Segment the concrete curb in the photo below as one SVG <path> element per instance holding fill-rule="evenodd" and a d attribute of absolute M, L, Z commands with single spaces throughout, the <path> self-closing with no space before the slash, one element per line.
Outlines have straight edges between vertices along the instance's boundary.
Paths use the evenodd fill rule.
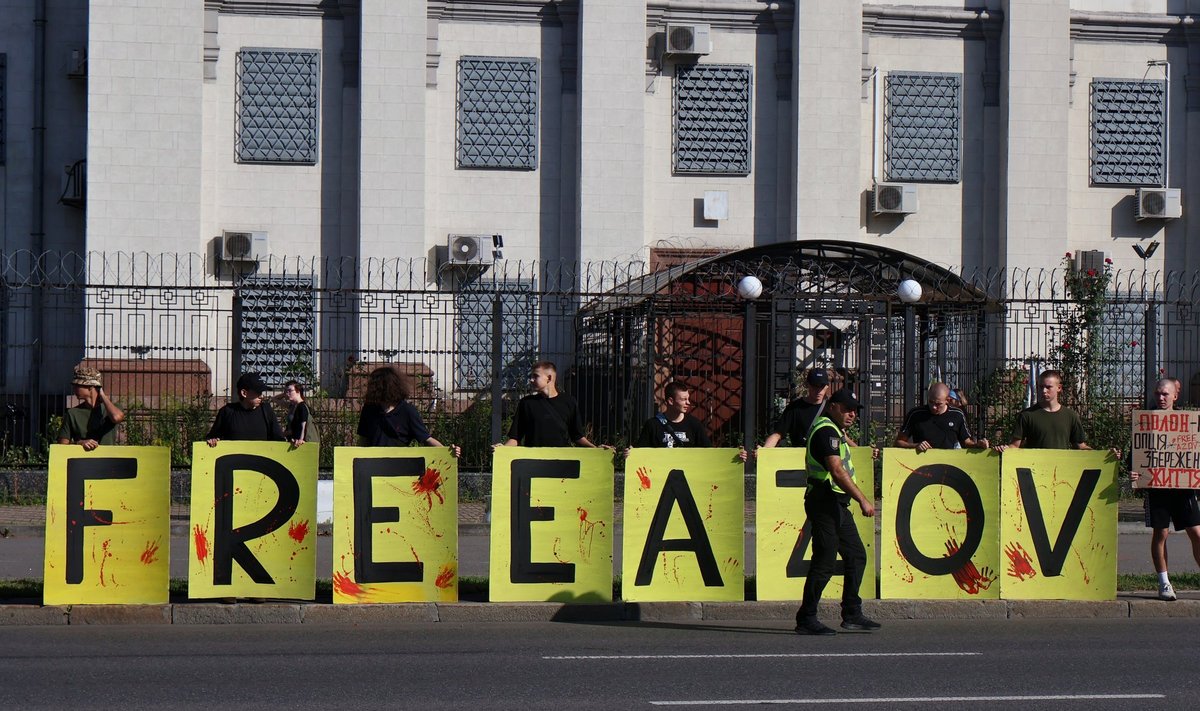
<path fill-rule="evenodd" d="M 383 624 L 512 622 L 603 622 L 694 623 L 706 621 L 775 621 L 792 626 L 798 603 L 777 601 L 750 602 L 625 602 L 573 604 L 550 602 L 512 603 L 418 603 L 337 605 L 309 603 L 222 604 L 195 602 L 160 605 L 82 605 L 42 606 L 34 604 L 0 604 L 0 626 L 155 624 Z M 864 613 L 880 621 L 946 619 L 984 620 L 1168 618 L 1200 618 L 1200 600 L 1191 599 L 1166 602 L 1123 593 L 1116 601 L 1017 600 L 864 600 Z M 838 602 L 822 601 L 820 615 L 829 623 L 839 618 Z"/>

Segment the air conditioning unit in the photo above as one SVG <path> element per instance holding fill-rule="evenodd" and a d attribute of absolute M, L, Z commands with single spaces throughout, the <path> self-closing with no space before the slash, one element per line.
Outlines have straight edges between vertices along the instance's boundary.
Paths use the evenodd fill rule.
<path fill-rule="evenodd" d="M 66 73 L 69 78 L 76 79 L 81 79 L 87 77 L 87 53 L 86 49 L 80 48 L 70 49 L 67 61 Z"/>
<path fill-rule="evenodd" d="M 1073 260 L 1073 271 L 1086 273 L 1090 271 L 1096 274 L 1102 273 L 1105 267 L 1105 260 L 1108 258 L 1106 253 L 1101 250 L 1080 250 L 1075 253 Z"/>
<path fill-rule="evenodd" d="M 1153 188 L 1143 187 L 1136 190 L 1135 198 L 1136 208 L 1136 216 L 1137 220 L 1154 219 L 1174 219 L 1182 217 L 1181 191 L 1177 188 Z"/>
<path fill-rule="evenodd" d="M 59 202 L 72 207 L 82 207 L 86 201 L 86 160 L 80 160 L 70 164 L 64 165 L 64 170 L 61 180 L 61 190 Z"/>
<path fill-rule="evenodd" d="M 668 24 L 666 28 L 664 55 L 708 55 L 712 50 L 710 24 Z"/>
<path fill-rule="evenodd" d="M 257 262 L 269 257 L 268 233 L 264 232 L 225 231 L 222 236 L 221 245 L 221 256 L 224 261 L 233 262 Z"/>
<path fill-rule="evenodd" d="M 447 241 L 447 262 L 452 265 L 485 265 L 493 263 L 500 248 L 498 240 L 499 236 L 466 234 L 449 234 Z"/>
<path fill-rule="evenodd" d="M 916 184 L 894 183 L 876 183 L 872 194 L 873 200 L 873 213 L 878 214 L 909 214 L 918 212 L 918 201 L 917 188 Z"/>

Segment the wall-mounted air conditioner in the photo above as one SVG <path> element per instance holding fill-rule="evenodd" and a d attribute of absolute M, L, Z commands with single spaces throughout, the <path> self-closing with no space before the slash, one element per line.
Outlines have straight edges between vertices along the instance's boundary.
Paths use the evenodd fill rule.
<path fill-rule="evenodd" d="M 74 207 L 83 207 L 86 201 L 86 160 L 79 160 L 71 164 L 64 165 L 64 170 L 61 180 L 61 190 L 59 201 L 62 204 Z"/>
<path fill-rule="evenodd" d="M 710 24 L 668 24 L 666 28 L 664 55 L 708 55 L 712 50 Z"/>
<path fill-rule="evenodd" d="M 447 241 L 447 262 L 452 265 L 485 265 L 492 264 L 500 250 L 499 235 L 449 234 Z"/>
<path fill-rule="evenodd" d="M 1177 188 L 1159 188 L 1144 187 L 1136 189 L 1135 200 L 1136 219 L 1140 220 L 1151 219 L 1174 219 L 1182 217 L 1181 191 Z"/>
<path fill-rule="evenodd" d="M 224 261 L 233 262 L 258 262 L 269 257 L 268 233 L 262 232 L 224 231 L 221 240 L 221 256 Z"/>
<path fill-rule="evenodd" d="M 1102 273 L 1105 267 L 1105 261 L 1108 257 L 1104 251 L 1100 250 L 1080 250 L 1075 252 L 1073 260 L 1073 271 L 1085 273 L 1090 272 L 1096 274 Z"/>
<path fill-rule="evenodd" d="M 917 188 L 916 184 L 898 183 L 876 183 L 872 195 L 872 209 L 875 214 L 909 214 L 918 212 L 918 201 Z"/>

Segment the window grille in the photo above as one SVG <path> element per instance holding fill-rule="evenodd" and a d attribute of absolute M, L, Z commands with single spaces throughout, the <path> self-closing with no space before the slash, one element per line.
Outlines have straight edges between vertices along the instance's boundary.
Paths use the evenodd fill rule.
<path fill-rule="evenodd" d="M 316 301 L 313 277 L 252 277 L 244 281 L 238 292 L 241 300 L 241 330 L 240 351 L 242 372 L 259 372 L 268 383 L 276 388 L 291 377 L 304 381 L 304 376 L 316 372 L 315 365 Z"/>
<path fill-rule="evenodd" d="M 238 162 L 316 165 L 318 155 L 319 83 L 319 52 L 315 50 L 243 49 L 237 53 L 236 154 Z"/>
<path fill-rule="evenodd" d="M 538 158 L 539 73 L 537 59 L 527 58 L 465 57 L 458 61 L 457 162 L 459 168 L 536 169 Z"/>
<path fill-rule="evenodd" d="M 0 52 L 0 165 L 5 165 L 6 139 L 6 96 L 7 92 L 6 75 L 6 54 Z"/>
<path fill-rule="evenodd" d="M 960 180 L 961 152 L 962 80 L 959 74 L 911 72 L 891 72 L 886 77 L 886 113 L 885 120 L 886 160 L 885 171 L 889 180 L 904 182 L 937 182 L 954 183 Z"/>
<path fill-rule="evenodd" d="M 1166 85 L 1162 80 L 1097 80 L 1091 83 L 1091 154 L 1090 177 L 1092 183 L 1098 185 L 1165 185 L 1166 129 Z"/>
<path fill-rule="evenodd" d="M 494 298 L 499 295 L 501 302 L 502 335 L 501 354 L 501 382 L 505 390 L 519 389 L 525 383 L 529 367 L 536 359 L 537 299 L 533 292 L 534 284 L 531 280 L 510 280 L 495 282 L 477 282 L 467 285 L 455 294 L 457 314 L 456 343 L 457 354 L 456 387 L 461 390 L 476 390 L 489 388 L 492 378 L 492 319 Z"/>
<path fill-rule="evenodd" d="M 751 68 L 746 66 L 696 64 L 677 66 L 674 86 L 673 167 L 675 173 L 747 175 L 751 167 Z"/>

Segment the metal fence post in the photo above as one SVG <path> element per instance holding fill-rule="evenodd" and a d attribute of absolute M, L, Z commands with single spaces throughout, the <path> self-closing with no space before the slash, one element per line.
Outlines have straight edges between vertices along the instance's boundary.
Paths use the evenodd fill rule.
<path fill-rule="evenodd" d="M 904 317 L 904 333 L 903 366 L 904 371 L 903 380 L 904 385 L 903 404 L 905 410 L 915 406 L 920 388 L 918 381 L 920 376 L 917 372 L 917 351 L 919 347 L 920 335 L 917 331 L 915 309 L 911 304 L 905 306 Z"/>
<path fill-rule="evenodd" d="M 756 392 L 758 387 L 757 370 L 757 310 L 754 300 L 747 300 L 744 316 L 743 351 L 742 413 L 743 421 L 743 446 L 748 450 L 753 450 L 757 432 L 756 424 L 757 404 Z"/>
<path fill-rule="evenodd" d="M 493 296 L 492 309 L 491 358 L 491 442 L 496 443 L 501 441 L 503 394 L 502 369 L 502 340 L 503 336 L 502 297 L 500 292 L 496 291 Z"/>
<path fill-rule="evenodd" d="M 1145 397 L 1142 407 L 1152 401 L 1151 398 L 1156 388 L 1156 384 L 1159 377 L 1158 370 L 1158 318 L 1157 305 L 1152 302 L 1147 305 L 1145 320 L 1145 330 L 1143 338 L 1145 344 L 1144 379 Z"/>

